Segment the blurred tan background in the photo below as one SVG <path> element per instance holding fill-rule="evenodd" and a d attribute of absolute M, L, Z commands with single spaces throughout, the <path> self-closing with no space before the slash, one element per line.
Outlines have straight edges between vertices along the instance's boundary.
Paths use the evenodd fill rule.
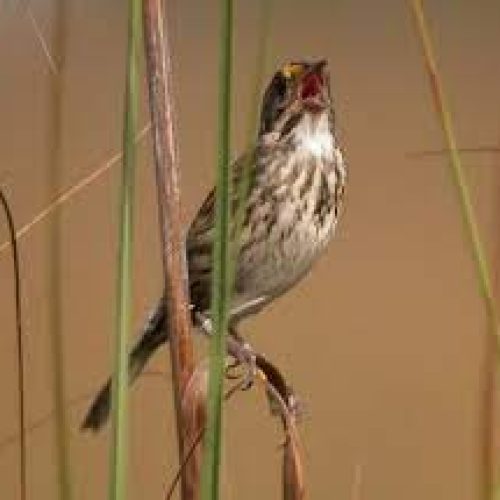
<path fill-rule="evenodd" d="M 398 1 L 275 1 L 273 6 L 266 80 L 277 66 L 290 58 L 326 57 L 330 64 L 339 130 L 350 167 L 347 207 L 336 240 L 311 274 L 301 285 L 242 328 L 255 348 L 267 354 L 283 369 L 306 405 L 306 414 L 301 425 L 309 498 L 391 500 L 479 499 L 486 322 L 445 156 L 414 157 L 416 151 L 441 149 L 443 145 L 407 3 Z M 97 436 L 82 435 L 78 428 L 91 396 L 111 370 L 110 346 L 113 329 L 119 168 L 117 164 L 60 209 L 62 229 L 61 279 L 66 384 L 75 500 L 104 498 L 106 494 L 108 429 Z M 63 127 L 63 188 L 69 187 L 111 158 L 120 149 L 123 90 L 126 2 L 93 0 L 68 0 L 69 17 Z M 16 1 L 0 1 L 0 181 L 10 197 L 18 227 L 27 223 L 48 204 L 47 134 L 50 69 L 28 16 Z M 493 0 L 426 3 L 461 146 L 497 145 L 500 138 L 500 62 L 500 4 Z M 218 2 L 168 1 L 175 57 L 184 211 L 187 221 L 212 183 L 215 154 Z M 35 226 L 20 242 L 26 348 L 27 406 L 29 424 L 35 426 L 28 435 L 29 498 L 55 499 L 55 461 L 52 418 L 51 374 L 48 325 L 50 265 L 48 221 Z M 224 449 L 224 499 L 280 498 L 279 423 L 268 417 L 263 394 L 253 391 L 236 397 L 227 407 Z M 176 469 L 170 383 L 161 377 L 145 376 L 133 390 L 129 471 L 129 499 L 159 499 Z M 16 350 L 11 260 L 8 252 L 0 253 L 0 395 L 0 494 L 3 499 L 18 499 L 17 456 Z M 134 323 L 137 327 L 162 288 L 155 197 L 148 139 L 141 144 L 137 178 Z M 235 2 L 234 155 L 242 148 L 246 130 L 257 39 L 258 2 Z M 481 227 L 491 257 L 499 265 L 500 154 L 478 153 L 464 156 Z M 49 1 L 30 2 L 42 33 L 50 40 L 52 13 Z M 151 367 L 168 371 L 166 350 L 162 350 Z M 8 239 L 3 214 L 0 218 L 0 242 Z M 352 494 L 356 475 L 360 480 L 359 492 Z"/>

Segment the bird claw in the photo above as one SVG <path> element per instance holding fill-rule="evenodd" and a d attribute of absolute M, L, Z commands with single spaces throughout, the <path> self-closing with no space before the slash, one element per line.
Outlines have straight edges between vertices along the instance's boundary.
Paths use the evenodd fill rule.
<path fill-rule="evenodd" d="M 256 358 L 256 354 L 248 343 L 244 343 L 243 346 L 244 359 L 242 363 L 246 368 L 246 372 L 243 378 L 242 383 L 242 390 L 245 391 L 250 389 L 253 385 L 257 376 L 258 371 Z"/>
<path fill-rule="evenodd" d="M 241 378 L 241 390 L 249 390 L 253 385 L 258 372 L 256 357 L 256 354 L 249 344 L 245 342 L 238 342 L 238 348 L 231 351 L 234 358 L 234 362 L 229 365 L 226 370 L 226 377 L 234 379 Z M 233 375 L 232 371 L 239 367 L 244 367 L 244 375 L 239 374 Z"/>
<path fill-rule="evenodd" d="M 252 347 L 239 336 L 236 330 L 230 329 L 230 333 L 228 340 L 228 350 L 234 359 L 233 363 L 227 365 L 225 373 L 226 377 L 230 379 L 235 379 L 242 378 L 241 389 L 246 390 L 250 389 L 253 385 L 258 372 L 256 355 Z M 206 334 L 211 335 L 212 331 L 212 327 L 210 318 L 198 312 L 195 315 L 202 330 Z M 233 374 L 232 371 L 241 366 L 246 367 L 246 373 L 242 376 L 238 374 Z"/>
<path fill-rule="evenodd" d="M 237 359 L 233 359 L 235 360 L 231 362 L 226 365 L 225 373 L 225 377 L 230 380 L 235 380 L 241 377 L 238 373 L 233 373 L 241 364 Z"/>

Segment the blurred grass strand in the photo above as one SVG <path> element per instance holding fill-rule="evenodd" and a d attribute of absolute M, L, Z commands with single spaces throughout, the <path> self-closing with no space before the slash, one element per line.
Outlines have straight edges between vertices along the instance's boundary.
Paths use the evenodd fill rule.
<path fill-rule="evenodd" d="M 492 328 L 492 332 L 497 340 L 497 349 L 500 342 L 496 309 L 488 266 L 477 223 L 475 217 L 470 195 L 457 146 L 452 124 L 451 115 L 448 108 L 443 88 L 439 76 L 430 36 L 425 19 L 422 0 L 413 0 L 412 5 L 425 60 L 427 71 L 431 82 L 432 93 L 449 151 L 452 176 L 459 196 L 460 208 L 466 231 L 469 238 L 479 280 L 480 290 L 484 300 Z"/>
<path fill-rule="evenodd" d="M 48 410 L 48 411 L 26 423 L 25 430 L 26 435 L 31 435 L 43 430 L 48 425 L 52 422 L 54 415 L 54 410 Z M 66 402 L 67 409 L 74 409 L 83 402 L 88 402 L 88 400 L 95 396 L 95 392 L 92 390 L 85 393 L 68 399 Z M 0 439 L 0 456 L 7 448 L 16 444 L 20 441 L 20 435 L 18 432 L 14 432 Z M 168 381 L 168 373 L 161 370 L 145 370 L 140 376 L 144 378 L 156 379 L 164 384 L 164 383 Z M 80 410 L 75 410 L 79 413 Z"/>
<path fill-rule="evenodd" d="M 461 154 L 476 154 L 480 153 L 491 154 L 496 154 L 500 153 L 500 147 L 496 146 L 488 145 L 482 145 L 484 146 L 465 147 L 461 147 L 456 150 Z M 428 158 L 437 157 L 450 154 L 450 150 L 446 148 L 441 149 L 412 151 L 407 153 L 406 156 L 409 158 Z"/>
<path fill-rule="evenodd" d="M 19 240 L 26 236 L 36 226 L 42 222 L 58 208 L 62 206 L 69 201 L 82 190 L 88 187 L 105 173 L 111 169 L 122 157 L 122 151 L 119 151 L 110 157 L 94 170 L 64 191 L 51 203 L 39 212 L 28 222 L 21 227 L 16 232 L 16 240 Z M 426 151 L 412 152 L 408 153 L 408 157 L 431 156 L 436 155 L 449 154 L 449 150 L 440 150 L 432 151 Z M 496 153 L 498 151 L 489 147 L 471 147 L 469 148 L 460 148 L 458 152 L 471 153 L 483 152 L 488 153 Z M 150 130 L 150 123 L 147 123 L 136 135 L 136 143 L 139 144 Z M 11 244 L 10 240 L 5 240 L 0 246 L 0 255 L 8 250 Z M 251 124 L 249 127 L 249 139 L 248 144 L 250 144 L 253 131 Z M 247 188 L 243 187 L 243 194 Z M 262 0 L 267 6 L 269 3 Z M 249 123 L 254 123 L 250 118 Z M 262 58 L 267 59 L 267 55 Z M 256 88 L 260 88 L 257 84 Z"/>
<path fill-rule="evenodd" d="M 411 4 L 424 56 L 426 67 L 429 77 L 434 101 L 449 151 L 452 176 L 458 194 L 463 222 L 470 244 L 478 278 L 480 291 L 483 298 L 488 319 L 488 341 L 486 345 L 485 370 L 485 386 L 483 392 L 483 409 L 484 417 L 482 429 L 482 466 L 484 475 L 482 483 L 482 494 L 484 499 L 491 499 L 498 495 L 493 477 L 494 431 L 494 393 L 496 369 L 496 365 L 500 351 L 500 339 L 498 318 L 489 269 L 474 212 L 453 129 L 451 116 L 442 84 L 440 79 L 434 54 L 430 35 L 424 13 L 422 0 L 413 0 Z"/>
<path fill-rule="evenodd" d="M 61 216 L 57 213 L 49 227 L 48 235 L 47 286 L 45 293 L 49 300 L 48 313 L 48 328 L 50 339 L 50 359 L 52 371 L 52 391 L 55 413 L 55 420 L 54 424 L 58 498 L 62 500 L 70 500 L 72 496 L 71 470 L 65 399 L 64 356 L 64 339 L 62 331 L 62 290 L 61 267 L 62 258 L 61 245 Z M 60 187 L 62 171 L 64 82 L 66 55 L 66 44 L 68 37 L 68 3 L 64 0 L 56 0 L 54 4 L 54 17 L 52 35 L 52 53 L 59 71 L 49 73 L 49 95 L 47 135 L 47 168 L 48 172 L 47 183 L 47 194 L 50 201 L 56 197 Z"/>
<path fill-rule="evenodd" d="M 219 498 L 220 466 L 221 454 L 223 381 L 230 294 L 230 274 L 231 274 L 229 229 L 230 217 L 230 116 L 232 39 L 232 0 L 220 0 L 220 39 L 218 133 L 218 151 L 216 203 L 215 238 L 214 243 L 212 289 L 212 309 L 213 335 L 210 341 L 210 359 L 207 416 L 207 429 L 204 441 L 201 492 L 201 500 L 214 500 Z"/>
<path fill-rule="evenodd" d="M 25 394 L 24 371 L 24 350 L 22 320 L 20 266 L 19 255 L 15 237 L 15 225 L 12 211 L 5 195 L 0 186 L 0 201 L 4 209 L 7 221 L 12 249 L 13 268 L 14 280 L 15 310 L 17 340 L 18 400 L 19 422 L 19 466 L 20 496 L 21 500 L 26 500 L 27 496 L 26 471 L 26 459 L 27 455 L 26 442 Z"/>
<path fill-rule="evenodd" d="M 120 221 L 117 317 L 115 345 L 115 367 L 113 381 L 113 392 L 112 412 L 113 430 L 110 457 L 110 469 L 109 500 L 120 500 L 126 498 L 127 427 L 128 400 L 127 396 L 128 378 L 128 340 L 131 324 L 132 266 L 133 228 L 134 172 L 136 154 L 135 135 L 138 119 L 138 49 L 141 43 L 141 0 L 129 0 L 128 47 L 125 102 L 124 108 L 123 161 L 120 212 Z"/>
<path fill-rule="evenodd" d="M 267 59 L 268 57 L 269 29 L 271 21 L 272 0 L 260 0 L 259 5 L 259 17 L 257 23 L 257 32 L 256 37 L 258 41 L 256 53 L 256 57 L 253 81 L 254 83 L 251 96 L 247 129 L 247 152 L 243 166 L 242 175 L 237 187 L 238 192 L 237 199 L 240 200 L 234 218 L 233 240 L 232 257 L 231 262 L 234 264 L 239 252 L 239 246 L 240 236 L 244 219 L 247 199 L 251 181 L 251 166 L 254 159 L 253 153 L 259 126 L 259 114 L 260 108 L 259 103 L 259 99 L 263 85 Z M 231 269 L 231 283 L 233 282 L 235 270 Z"/>
<path fill-rule="evenodd" d="M 260 0 L 258 8 L 259 10 L 259 16 L 257 22 L 257 30 L 256 34 L 257 42 L 256 59 L 253 80 L 254 83 L 251 96 L 249 118 L 247 134 L 249 146 L 253 143 L 256 132 L 257 134 L 259 123 L 260 97 L 264 82 L 264 78 L 266 66 L 268 60 L 269 44 L 269 36 L 272 14 L 273 0 Z"/>
<path fill-rule="evenodd" d="M 54 59 L 51 54 L 42 32 L 37 21 L 35 17 L 32 9 L 28 1 L 26 3 L 25 7 L 27 16 L 32 26 L 37 40 L 47 61 L 49 67 L 52 73 L 55 74 L 57 73 L 57 68 Z"/>
<path fill-rule="evenodd" d="M 21 227 L 16 233 L 16 240 L 18 241 L 25 236 L 37 225 L 44 220 L 58 208 L 63 205 L 85 188 L 89 186 L 115 165 L 122 157 L 123 153 L 121 151 L 116 153 L 89 174 L 57 196 L 54 201 L 42 210 L 30 221 Z M 147 124 L 135 137 L 136 145 L 140 142 L 150 130 L 150 124 Z M 8 239 L 0 244 L 0 255 L 10 247 L 11 243 Z"/>
<path fill-rule="evenodd" d="M 350 500 L 362 500 L 362 494 L 363 472 L 363 468 L 361 464 L 355 464 L 353 472 L 353 478 L 350 493 Z"/>

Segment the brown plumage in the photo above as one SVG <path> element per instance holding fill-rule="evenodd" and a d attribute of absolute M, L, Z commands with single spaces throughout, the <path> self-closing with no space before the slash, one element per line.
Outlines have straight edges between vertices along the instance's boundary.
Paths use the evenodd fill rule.
<path fill-rule="evenodd" d="M 239 208 L 239 185 L 244 167 L 250 167 L 250 179 L 236 261 L 235 277 L 230 316 L 230 323 L 233 330 L 240 319 L 256 312 L 289 289 L 306 274 L 333 235 L 341 209 L 346 177 L 346 167 L 334 131 L 334 119 L 326 61 L 288 63 L 275 74 L 264 95 L 261 111 L 261 124 L 255 149 L 252 153 L 237 160 L 232 167 L 233 187 L 232 213 Z M 193 311 L 209 316 L 215 205 L 215 198 L 213 190 L 201 206 L 189 229 L 186 241 L 190 294 Z M 147 361 L 160 345 L 169 339 L 165 326 L 163 300 L 160 300 L 143 329 L 141 338 L 130 354 L 129 369 L 131 382 L 139 375 Z M 110 382 L 108 381 L 95 400 L 81 427 L 98 430 L 108 417 L 110 402 Z"/>

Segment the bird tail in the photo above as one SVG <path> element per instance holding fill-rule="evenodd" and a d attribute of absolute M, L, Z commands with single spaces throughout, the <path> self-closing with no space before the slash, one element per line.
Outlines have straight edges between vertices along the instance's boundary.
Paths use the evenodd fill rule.
<path fill-rule="evenodd" d="M 141 337 L 129 354 L 129 384 L 132 384 L 142 372 L 146 364 L 158 347 L 168 340 L 168 334 L 164 314 L 164 302 L 162 299 L 158 305 L 152 312 L 143 328 Z M 81 430 L 91 430 L 95 432 L 99 431 L 106 422 L 110 413 L 111 403 L 111 377 L 103 386 L 94 400 L 81 426 Z"/>

